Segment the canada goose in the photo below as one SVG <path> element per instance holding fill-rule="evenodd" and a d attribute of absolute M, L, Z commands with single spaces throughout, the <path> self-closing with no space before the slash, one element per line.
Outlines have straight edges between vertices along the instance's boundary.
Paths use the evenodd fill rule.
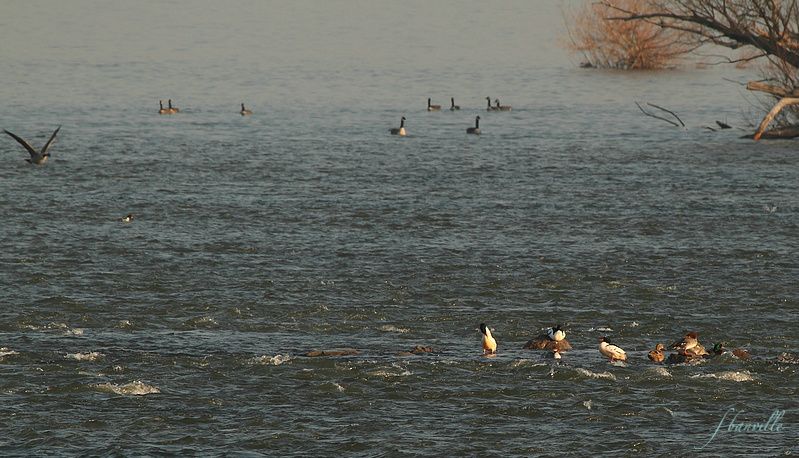
<path fill-rule="evenodd" d="M 659 363 L 663 362 L 665 358 L 664 352 L 665 348 L 663 344 L 658 343 L 654 350 L 649 351 L 648 356 L 649 359 L 654 362 Z"/>
<path fill-rule="evenodd" d="M 485 111 L 496 111 L 499 109 L 491 105 L 491 101 L 490 97 L 486 97 L 487 103 L 487 110 Z"/>
<path fill-rule="evenodd" d="M 390 130 L 390 134 L 395 135 L 404 136 L 406 135 L 406 131 L 404 127 L 404 123 L 406 119 L 404 116 L 401 119 L 400 127 L 398 128 L 391 128 Z"/>
<path fill-rule="evenodd" d="M 481 333 L 483 334 L 482 341 L 483 354 L 496 354 L 497 345 L 496 341 L 493 337 L 490 330 L 485 323 L 481 323 L 479 327 Z"/>
<path fill-rule="evenodd" d="M 179 112 L 180 110 L 179 108 L 175 107 L 172 106 L 172 100 L 170 99 L 168 99 L 168 109 L 170 112 L 170 114 L 174 114 Z"/>
<path fill-rule="evenodd" d="M 242 116 L 251 115 L 252 113 L 252 111 L 248 109 L 246 109 L 244 103 L 241 104 L 241 109 L 240 113 Z"/>
<path fill-rule="evenodd" d="M 48 151 L 61 127 L 62 126 L 58 126 L 42 149 L 38 152 L 26 141 L 20 137 L 6 130 L 3 131 L 13 138 L 28 151 L 31 157 L 30 159 L 26 159 L 27 162 L 38 165 L 45 164 L 50 156 Z"/>
<path fill-rule="evenodd" d="M 512 109 L 512 107 L 508 105 L 500 105 L 500 103 L 499 99 L 496 99 L 495 101 L 496 105 L 495 109 L 498 111 L 511 111 Z"/>
<path fill-rule="evenodd" d="M 610 343 L 606 337 L 602 337 L 598 340 L 600 341 L 599 349 L 601 354 L 609 358 L 611 362 L 618 361 L 626 361 L 627 357 L 625 351 L 619 347 L 615 345 Z"/>
<path fill-rule="evenodd" d="M 171 114 L 171 112 L 167 109 L 163 107 L 163 105 L 162 100 L 159 100 L 159 104 L 160 108 L 158 112 L 158 113 L 162 115 L 167 114 Z"/>
<path fill-rule="evenodd" d="M 427 111 L 440 111 L 441 109 L 441 105 L 431 105 L 431 98 L 428 98 L 428 102 Z"/>
<path fill-rule="evenodd" d="M 121 221 L 127 223 L 131 222 L 134 218 L 134 215 L 131 213 L 122 218 L 121 217 Z"/>
<path fill-rule="evenodd" d="M 454 97 L 452 97 L 451 100 L 451 106 L 450 111 L 455 111 L 460 110 L 460 106 L 456 105 L 455 106 Z"/>
<path fill-rule="evenodd" d="M 480 135 L 481 131 L 480 132 L 479 124 L 480 116 L 477 116 L 475 120 L 475 127 L 470 127 L 466 129 L 467 134 L 471 134 Z"/>

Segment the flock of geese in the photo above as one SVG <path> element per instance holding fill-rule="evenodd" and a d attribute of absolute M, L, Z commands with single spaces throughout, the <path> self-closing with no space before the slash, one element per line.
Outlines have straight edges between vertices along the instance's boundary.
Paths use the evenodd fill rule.
<path fill-rule="evenodd" d="M 499 111 L 512 111 L 512 106 L 508 105 L 501 105 L 499 99 L 495 99 L 495 105 L 491 105 L 491 97 L 486 97 L 487 103 L 486 111 L 492 112 Z M 407 132 L 405 128 L 405 124 L 406 118 L 403 116 L 400 121 L 400 126 L 389 130 L 391 135 L 406 136 Z M 481 131 L 479 126 L 480 116 L 476 116 L 474 127 L 470 127 L 466 129 L 466 134 L 480 135 Z M 442 111 L 442 105 L 432 104 L 432 98 L 427 98 L 427 112 Z M 451 104 L 450 111 L 460 111 L 460 106 L 455 104 L 454 97 L 451 97 Z"/>
<path fill-rule="evenodd" d="M 19 136 L 7 130 L 3 131 L 13 138 L 23 147 L 27 150 L 30 155 L 30 159 L 26 159 L 27 162 L 37 165 L 42 165 L 46 163 L 50 156 L 49 150 L 61 126 L 58 126 L 42 149 L 37 151 L 31 144 Z M 158 114 L 163 115 L 171 115 L 179 113 L 180 109 L 173 105 L 172 99 L 167 99 L 167 107 L 164 107 L 163 100 L 159 100 L 159 107 Z M 490 97 L 486 97 L 487 103 L 486 111 L 492 112 L 501 111 L 512 111 L 511 105 L 501 105 L 499 99 L 494 100 L 495 104 L 492 106 Z M 390 128 L 390 135 L 406 136 L 407 132 L 405 128 L 406 117 L 402 116 L 399 128 Z M 475 125 L 466 129 L 466 134 L 480 135 L 481 131 L 479 126 L 480 120 L 480 116 L 475 117 Z M 441 105 L 436 105 L 432 104 L 432 98 L 427 98 L 427 111 L 442 111 Z M 241 103 L 239 114 L 243 116 L 253 115 L 252 110 L 246 108 L 244 103 Z M 450 111 L 458 111 L 461 109 L 459 105 L 455 105 L 454 96 L 451 100 Z"/>
<path fill-rule="evenodd" d="M 665 352 L 665 345 L 658 343 L 654 350 L 649 351 L 648 357 L 652 362 L 672 364 L 688 363 L 729 353 L 742 361 L 750 358 L 748 351 L 739 348 L 729 351 L 724 347 L 724 343 L 716 343 L 709 353 L 698 339 L 698 333 L 691 331 L 685 334 L 683 338 L 672 344 L 670 348 L 676 351 L 666 358 Z M 571 350 L 572 346 L 566 339 L 566 333 L 559 324 L 550 328 L 544 333 L 530 340 L 524 345 L 524 349 L 551 351 L 553 359 L 561 359 L 561 352 Z M 614 344 L 606 337 L 602 336 L 599 340 L 599 352 L 611 362 L 623 362 L 627 360 L 626 352 L 620 347 Z M 482 342 L 483 354 L 487 356 L 497 355 L 497 342 L 492 333 L 485 323 L 481 323 L 478 328 L 482 334 Z"/>

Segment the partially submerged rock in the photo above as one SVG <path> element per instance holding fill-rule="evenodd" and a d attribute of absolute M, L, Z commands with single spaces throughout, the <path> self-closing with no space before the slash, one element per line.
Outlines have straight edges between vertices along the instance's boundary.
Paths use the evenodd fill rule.
<path fill-rule="evenodd" d="M 347 356 L 358 355 L 359 351 L 353 348 L 343 348 L 339 349 L 315 350 L 309 352 L 304 355 L 310 357 L 326 357 Z"/>
<path fill-rule="evenodd" d="M 417 345 L 409 351 L 402 351 L 398 353 L 398 356 L 407 356 L 418 355 L 422 354 L 433 353 L 433 348 L 429 346 L 423 346 Z"/>

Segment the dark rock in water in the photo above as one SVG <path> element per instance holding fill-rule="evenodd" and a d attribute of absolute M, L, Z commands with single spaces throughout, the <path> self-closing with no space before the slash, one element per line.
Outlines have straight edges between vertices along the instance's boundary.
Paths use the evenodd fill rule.
<path fill-rule="evenodd" d="M 590 62 L 584 61 L 586 62 L 581 62 L 579 65 L 580 68 L 595 68 L 595 66 Z"/>
<path fill-rule="evenodd" d="M 542 334 L 537 337 L 529 341 L 524 345 L 523 349 L 540 350 L 548 350 L 552 351 L 556 350 L 560 352 L 563 351 L 567 351 L 572 349 L 572 347 L 566 338 L 558 342 L 551 339 L 550 340 L 547 334 Z"/>
<path fill-rule="evenodd" d="M 341 348 L 343 349 L 320 350 L 314 350 L 309 352 L 304 356 L 311 357 L 324 357 L 347 356 L 355 355 L 359 354 L 358 350 L 351 348 Z"/>
<path fill-rule="evenodd" d="M 403 351 L 398 353 L 399 356 L 409 356 L 422 354 L 433 353 L 433 348 L 429 346 L 423 346 L 417 345 L 409 351 Z"/>

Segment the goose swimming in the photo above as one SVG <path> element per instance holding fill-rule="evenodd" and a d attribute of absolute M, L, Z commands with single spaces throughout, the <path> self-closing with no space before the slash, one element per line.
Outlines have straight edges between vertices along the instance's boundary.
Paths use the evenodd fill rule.
<path fill-rule="evenodd" d="M 398 128 L 391 128 L 389 132 L 393 135 L 405 136 L 406 135 L 406 131 L 404 127 L 404 123 L 406 119 L 404 116 L 401 119 L 400 127 Z"/>
<path fill-rule="evenodd" d="M 170 99 L 168 99 L 168 109 L 170 113 L 170 114 L 174 114 L 180 112 L 180 109 L 172 106 L 172 100 Z"/>
<path fill-rule="evenodd" d="M 475 125 L 474 127 L 470 127 L 466 129 L 467 134 L 481 135 L 480 134 L 481 132 L 479 126 L 480 116 L 477 116 L 475 120 Z"/>
<path fill-rule="evenodd" d="M 508 105 L 501 105 L 499 99 L 496 99 L 495 101 L 496 105 L 495 110 L 500 111 L 511 111 L 512 109 L 512 107 Z"/>
<path fill-rule="evenodd" d="M 431 105 L 431 98 L 428 98 L 427 112 L 428 111 L 440 111 L 441 109 L 441 105 Z"/>
<path fill-rule="evenodd" d="M 485 111 L 496 111 L 499 109 L 491 105 L 491 101 L 490 97 L 486 97 L 487 103 L 487 110 Z"/>
<path fill-rule="evenodd" d="M 28 151 L 31 157 L 30 159 L 26 159 L 27 162 L 38 165 L 45 164 L 50 156 L 48 151 L 61 127 L 59 126 L 53 133 L 50 138 L 41 150 L 37 152 L 28 142 L 8 130 L 4 130 L 4 132 L 13 138 Z"/>
<path fill-rule="evenodd" d="M 159 100 L 159 105 L 160 109 L 159 109 L 158 113 L 162 115 L 167 114 L 172 114 L 169 109 L 164 108 L 162 100 Z"/>
<path fill-rule="evenodd" d="M 460 106 L 456 105 L 455 106 L 454 97 L 452 97 L 451 100 L 451 106 L 450 110 L 453 111 L 455 111 L 460 110 Z"/>
<path fill-rule="evenodd" d="M 246 109 L 244 103 L 241 103 L 241 108 L 240 113 L 242 116 L 251 115 L 252 113 L 252 111 L 248 109 Z"/>

